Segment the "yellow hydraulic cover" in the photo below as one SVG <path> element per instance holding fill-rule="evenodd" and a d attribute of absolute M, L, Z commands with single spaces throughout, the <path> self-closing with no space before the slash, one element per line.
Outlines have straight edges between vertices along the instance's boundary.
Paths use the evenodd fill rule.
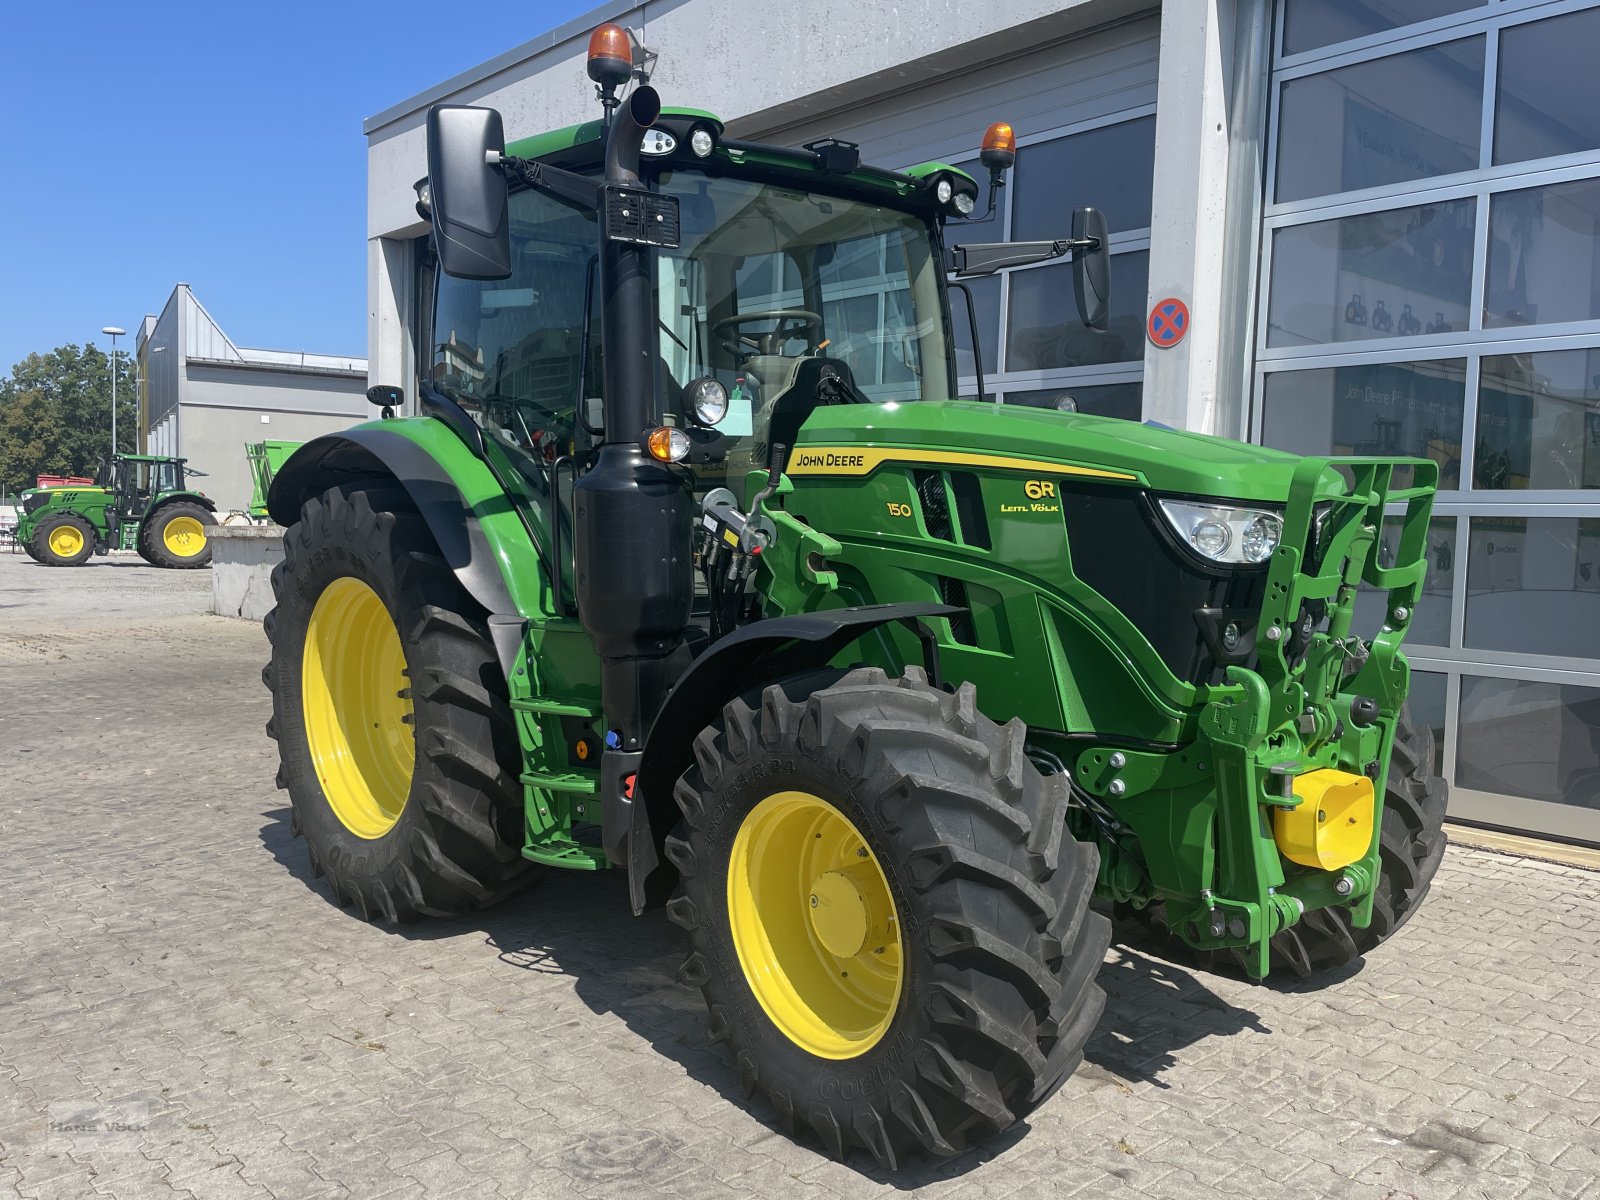
<path fill-rule="evenodd" d="M 1292 809 L 1279 808 L 1274 811 L 1274 837 L 1282 854 L 1298 864 L 1330 871 L 1343 868 L 1363 857 L 1372 843 L 1375 808 L 1373 782 L 1367 777 L 1331 769 L 1321 769 L 1296 777 L 1293 791 L 1303 802 Z"/>

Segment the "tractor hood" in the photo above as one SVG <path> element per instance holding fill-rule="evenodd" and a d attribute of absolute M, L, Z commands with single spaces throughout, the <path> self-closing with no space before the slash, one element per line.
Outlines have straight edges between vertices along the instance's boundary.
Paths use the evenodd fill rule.
<path fill-rule="evenodd" d="M 1060 465 L 1075 475 L 1141 484 L 1160 492 L 1282 504 L 1289 496 L 1292 474 L 1301 459 L 1295 455 L 1233 440 L 1110 418 L 966 400 L 820 407 L 806 421 L 790 459 L 790 474 L 864 473 L 886 458 L 885 450 L 915 451 L 914 457 L 932 464 L 1048 469 Z M 1342 480 L 1330 469 L 1328 486 L 1334 492 L 1342 490 Z"/>

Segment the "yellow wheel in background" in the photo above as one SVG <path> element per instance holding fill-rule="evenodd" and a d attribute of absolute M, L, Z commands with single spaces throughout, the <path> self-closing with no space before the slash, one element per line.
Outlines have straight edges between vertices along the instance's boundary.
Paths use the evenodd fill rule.
<path fill-rule="evenodd" d="M 866 1052 L 882 1038 L 894 1017 L 902 992 L 904 972 L 897 914 L 884 872 L 854 823 L 832 804 L 806 792 L 784 791 L 763 799 L 744 819 L 735 838 L 728 873 L 728 908 L 733 942 L 748 984 L 769 1018 L 793 1043 L 822 1058 L 849 1059 Z"/>
<path fill-rule="evenodd" d="M 326 586 L 313 608 L 306 634 L 302 667 L 303 716 L 312 762 L 323 792 L 339 821 L 352 833 L 367 840 L 382 837 L 397 823 L 409 795 L 415 761 L 415 746 L 406 662 L 399 634 L 385 604 L 367 583 L 346 575 Z"/>
<path fill-rule="evenodd" d="M 169 552 L 180 558 L 191 558 L 205 551 L 207 541 L 204 525 L 193 516 L 180 515 L 172 518 L 164 524 L 161 534 L 162 543 Z"/>
<path fill-rule="evenodd" d="M 49 532 L 47 543 L 51 552 L 62 558 L 70 558 L 78 554 L 84 547 L 85 539 L 81 530 L 71 525 L 60 525 Z"/>

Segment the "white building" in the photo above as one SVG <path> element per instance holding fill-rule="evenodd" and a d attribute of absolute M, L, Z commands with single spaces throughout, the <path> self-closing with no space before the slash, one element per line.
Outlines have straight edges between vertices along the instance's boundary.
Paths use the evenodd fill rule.
<path fill-rule="evenodd" d="M 245 456 L 245 444 L 266 440 L 302 441 L 350 426 L 373 415 L 365 398 L 367 364 L 364 358 L 245 348 L 234 343 L 200 303 L 186 283 L 178 283 L 159 316 L 146 316 L 135 336 L 140 378 L 139 452 L 185 457 L 190 468 L 206 473 L 192 484 L 216 502 L 220 511 L 248 509 L 253 484 Z"/>
<path fill-rule="evenodd" d="M 1438 461 L 1443 479 L 1432 535 L 1430 584 L 1410 642 L 1414 710 L 1436 727 L 1456 818 L 1600 842 L 1600 78 L 1591 61 L 1600 33 L 1596 0 L 1109 0 L 915 0 L 893 5 L 814 0 L 617 0 L 369 119 L 369 344 L 374 380 L 414 387 L 419 347 L 404 320 L 428 246 L 411 185 L 425 173 L 425 109 L 440 100 L 498 107 L 512 139 L 598 115 L 583 65 L 588 32 L 606 19 L 631 26 L 661 58 L 652 78 L 667 103 L 713 110 L 734 137 L 800 145 L 828 135 L 860 143 L 865 160 L 899 168 L 925 160 L 971 161 L 984 126 L 1005 119 L 1018 129 L 1019 159 L 1002 204 L 1002 233 L 1016 239 L 1060 236 L 1072 205 L 1093 203 L 1109 215 L 1113 250 L 1112 335 L 1088 340 L 1037 336 L 1062 320 L 1059 263 L 1016 269 L 977 285 L 987 389 L 1005 403 L 1049 403 L 1069 388 L 1080 408 L 1312 452 L 1421 454 Z M 1174 297 L 1193 314 L 1186 338 L 1167 348 L 1144 336 L 1153 305 Z"/>

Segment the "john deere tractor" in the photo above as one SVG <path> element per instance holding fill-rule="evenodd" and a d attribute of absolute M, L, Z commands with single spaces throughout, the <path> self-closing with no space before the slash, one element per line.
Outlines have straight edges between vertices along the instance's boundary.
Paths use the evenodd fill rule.
<path fill-rule="evenodd" d="M 104 461 L 93 485 L 38 488 L 23 493 L 16 539 L 33 559 L 48 566 L 77 566 L 94 554 L 105 554 L 114 549 L 135 549 L 149 564 L 169 568 L 196 568 L 208 565 L 212 556 L 206 530 L 216 524 L 214 503 L 201 493 L 186 488 L 186 476 L 194 474 L 181 458 L 118 454 Z"/>
<path fill-rule="evenodd" d="M 883 1165 L 963 1151 L 1018 1122 L 1074 1070 L 1105 1004 L 1096 980 L 1117 908 L 1220 968 L 1307 977 L 1355 962 L 1399 929 L 1420 905 L 1443 853 L 1444 785 L 1431 776 L 1432 736 L 1405 719 L 1408 666 L 1399 649 L 1419 595 L 1436 465 L 1402 458 L 1308 458 L 1132 422 L 959 400 L 948 279 L 1070 256 L 1083 339 L 1105 327 L 1105 220 L 1079 209 L 1056 241 L 982 245 L 961 240 L 961 222 L 981 215 L 975 178 L 944 163 L 882 170 L 841 140 L 798 149 L 739 141 L 706 111 L 663 108 L 647 83 L 632 87 L 629 35 L 605 25 L 590 44 L 604 119 L 506 144 L 497 112 L 442 104 L 427 115 L 428 177 L 417 190 L 434 252 L 419 292 L 419 416 L 399 416 L 401 388 L 375 387 L 384 418 L 307 443 L 276 474 L 268 505 L 287 532 L 267 629 L 280 775 L 315 872 L 362 917 L 399 922 L 494 904 L 538 870 L 623 871 L 634 912 L 659 903 L 688 936 L 681 979 L 704 994 L 710 1034 L 784 1127 L 841 1156 L 862 1148 Z M 984 139 L 992 196 L 1015 155 L 1003 124 Z M 1382 624 L 1357 630 L 1352 618 L 1362 586 L 1382 594 Z M 1384 521 L 1400 525 L 1397 555 L 1377 556 Z"/>

